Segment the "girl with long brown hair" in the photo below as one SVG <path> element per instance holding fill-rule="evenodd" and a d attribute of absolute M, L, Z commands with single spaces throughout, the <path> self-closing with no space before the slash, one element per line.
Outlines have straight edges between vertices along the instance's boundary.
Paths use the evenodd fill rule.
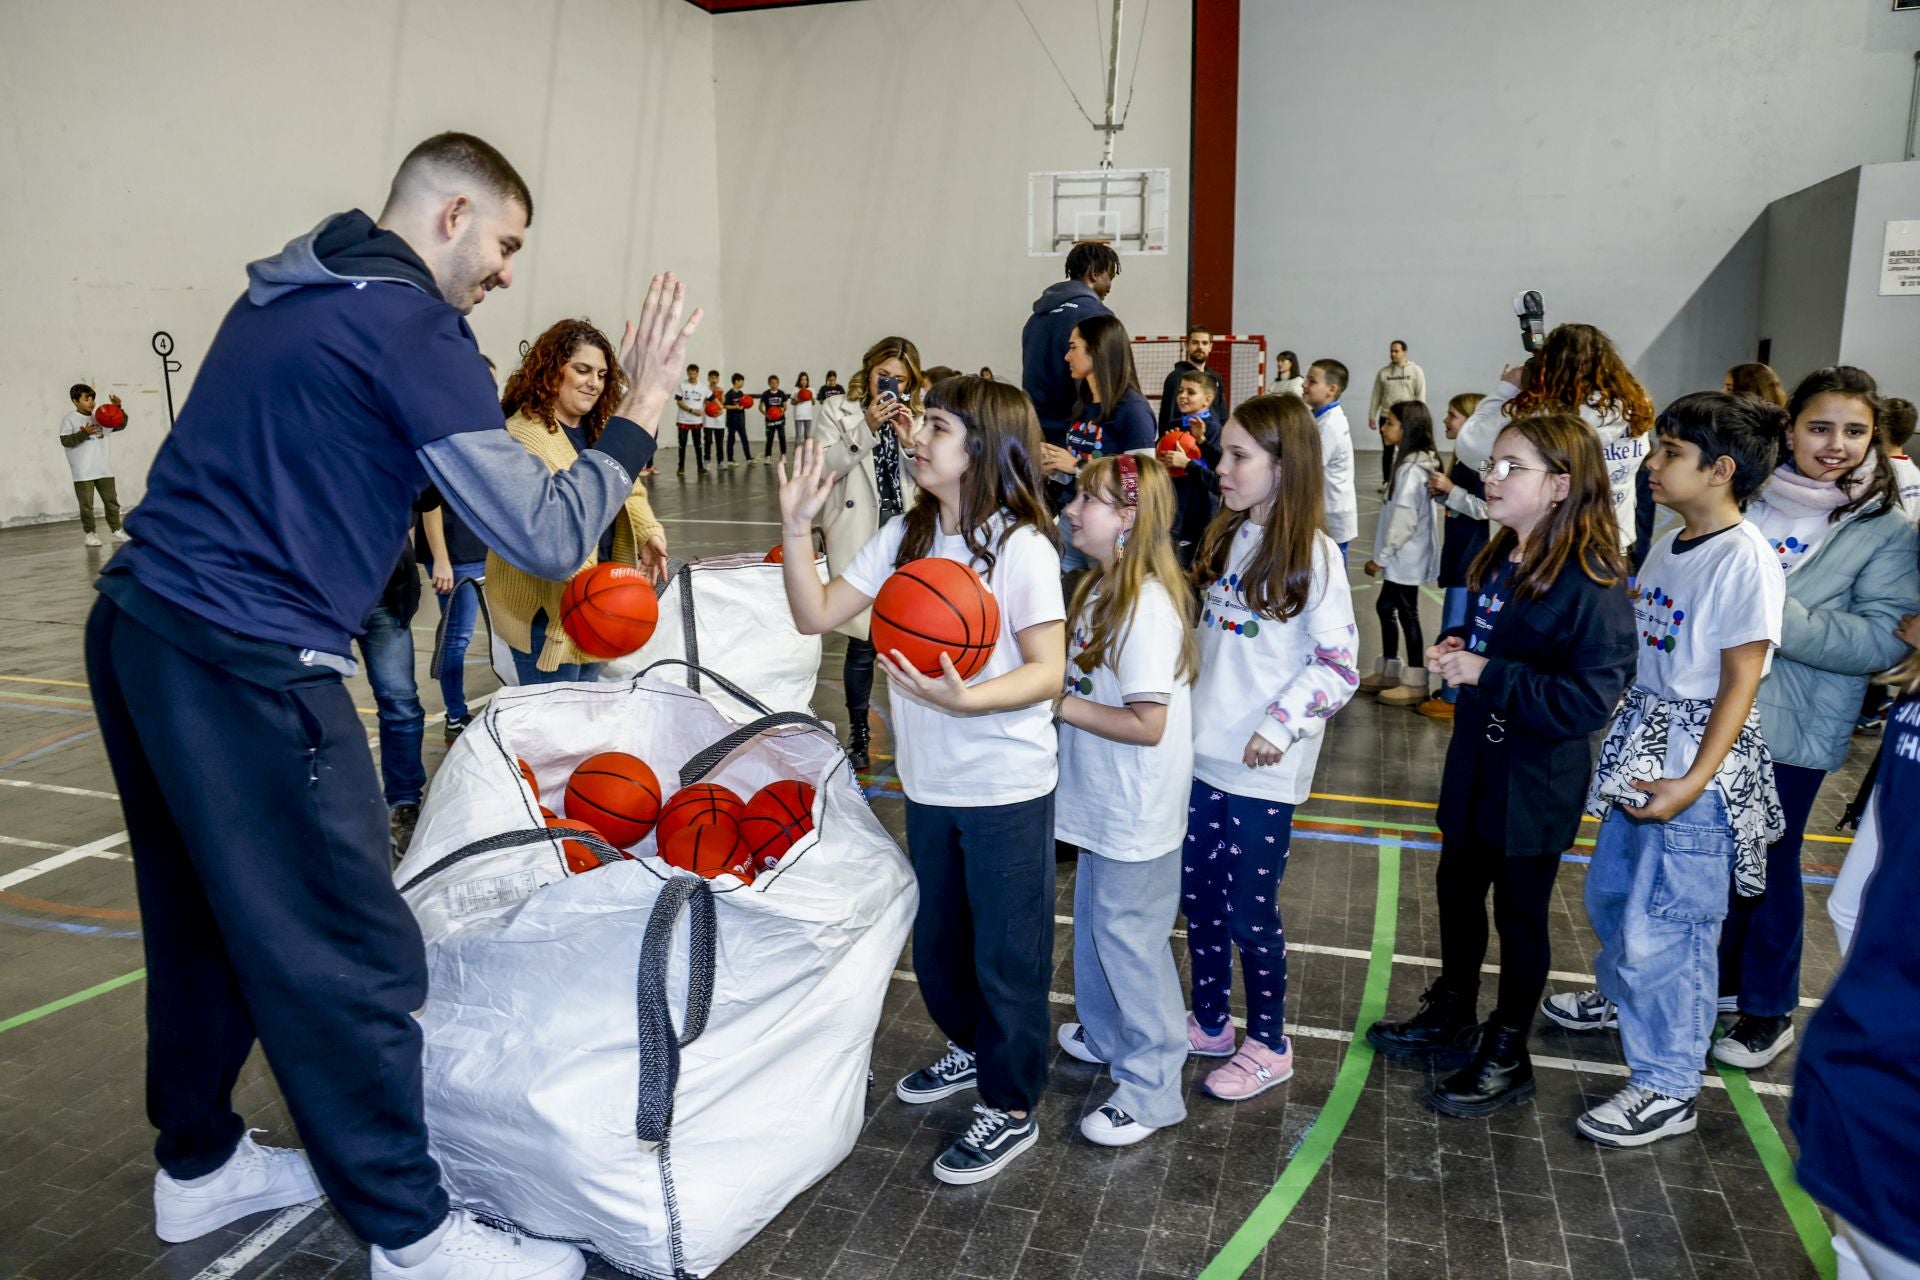
<path fill-rule="evenodd" d="M 502 389 L 507 432 L 553 471 L 563 471 L 595 444 L 625 393 L 626 381 L 611 340 L 586 319 L 560 320 L 540 335 Z M 509 646 L 519 684 L 594 679 L 601 665 L 576 647 L 558 621 L 566 581 L 537 578 L 488 551 L 485 589 L 492 629 Z M 667 564 L 666 532 L 651 510 L 644 484 L 636 477 L 631 495 L 581 569 L 603 561 L 637 566 L 657 581 L 664 580 Z"/>
<path fill-rule="evenodd" d="M 1443 968 L 1413 1018 L 1373 1024 L 1367 1040 L 1385 1053 L 1465 1067 L 1437 1084 L 1429 1101 L 1443 1115 L 1480 1116 L 1532 1098 L 1535 1086 L 1525 1040 L 1550 969 L 1548 911 L 1561 854 L 1575 839 L 1591 773 L 1590 735 L 1604 726 L 1635 671 L 1636 635 L 1605 462 L 1595 433 L 1577 416 L 1559 414 L 1515 419 L 1497 438 L 1483 471 L 1487 511 L 1499 529 L 1468 571 L 1469 615 L 1426 651 L 1428 667 L 1460 690 L 1437 813 L 1444 840 L 1437 875 Z M 1488 940 L 1486 899 L 1491 889 L 1502 950 L 1497 1003 L 1483 1028 L 1477 1018 L 1477 996 Z"/>
<path fill-rule="evenodd" d="M 1196 557 L 1192 578 L 1206 592 L 1199 629 L 1202 668 L 1194 690 L 1194 769 L 1180 884 L 1194 978 L 1187 1036 L 1193 1053 L 1231 1059 L 1206 1077 L 1206 1092 L 1229 1102 L 1252 1097 L 1292 1077 L 1291 1045 L 1283 1031 L 1287 954 L 1277 895 L 1289 851 L 1293 808 L 1308 797 L 1326 722 L 1353 697 L 1357 684 L 1355 625 L 1343 554 L 1324 528 L 1320 433 L 1306 402 L 1295 396 L 1263 395 L 1246 400 L 1230 416 L 1222 432 L 1219 476 L 1222 505 Z M 1237 1051 L 1228 1003 L 1237 949 L 1245 988 L 1248 1035 Z"/>
<path fill-rule="evenodd" d="M 1065 616 L 1054 527 L 1040 492 L 1038 419 L 1024 391 L 1007 384 L 958 375 L 933 386 L 906 458 L 919 491 L 907 513 L 888 521 L 828 583 L 820 582 L 811 553 L 811 530 L 836 484 L 816 439 L 799 446 L 792 475 L 779 463 L 786 594 L 797 626 L 806 635 L 832 630 L 865 611 L 896 568 L 925 556 L 951 559 L 976 569 L 997 600 L 1001 627 L 986 665 L 968 683 L 945 654 L 941 676 L 926 677 L 892 653 L 879 658 L 891 684 L 896 757 L 906 801 L 906 838 L 920 890 L 912 956 L 922 997 L 950 1047 L 939 1060 L 897 1082 L 896 1096 L 908 1104 L 932 1102 L 978 1086 L 974 1124 L 933 1163 L 939 1181 L 963 1185 L 989 1179 L 1037 1139 L 1036 1107 L 1046 1079 L 1054 894 L 1053 828 L 1058 755 L 1051 705 L 1065 675 Z"/>
<path fill-rule="evenodd" d="M 1062 729 L 1055 839 L 1079 849 L 1074 911 L 1075 1001 L 1081 1021 L 1062 1025 L 1057 1038 L 1064 1052 L 1082 1061 L 1107 1065 L 1116 1089 L 1080 1126 L 1083 1136 L 1102 1146 L 1128 1145 L 1186 1117 L 1181 1077 L 1188 1053 L 1182 992 L 1168 937 L 1176 916 L 1192 765 L 1191 684 L 1198 662 L 1192 603 L 1174 547 L 1174 486 L 1159 462 L 1123 455 L 1093 460 L 1079 473 L 1077 494 L 1064 513 L 1074 542 L 1094 565 L 1077 587 L 1072 605 L 1066 686 L 1056 706 Z"/>

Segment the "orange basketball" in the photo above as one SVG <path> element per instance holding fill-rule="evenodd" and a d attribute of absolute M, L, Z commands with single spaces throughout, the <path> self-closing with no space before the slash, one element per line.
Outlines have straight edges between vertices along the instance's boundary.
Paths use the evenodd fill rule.
<path fill-rule="evenodd" d="M 655 829 L 658 847 L 663 849 L 680 831 L 692 826 L 715 823 L 736 826 L 744 810 L 744 804 L 738 795 L 726 787 L 711 783 L 696 783 L 681 789 L 662 807 Z"/>
<path fill-rule="evenodd" d="M 739 407 L 742 409 L 750 409 L 755 404 L 755 397 L 749 394 L 743 394 L 740 398 Z"/>
<path fill-rule="evenodd" d="M 521 775 L 532 792 L 534 797 L 538 802 L 540 791 L 537 779 L 530 765 L 522 759 L 516 758 L 516 764 Z"/>
<path fill-rule="evenodd" d="M 709 879 L 731 873 L 748 882 L 752 880 L 752 865 L 742 844 L 738 827 L 730 821 L 703 824 L 682 829 L 667 841 L 661 852 L 662 859 L 671 865 Z"/>
<path fill-rule="evenodd" d="M 539 811 L 544 821 L 550 821 L 558 818 L 559 815 L 542 803 L 539 807 Z"/>
<path fill-rule="evenodd" d="M 763 562 L 775 564 L 784 563 L 784 545 L 780 544 L 773 547 L 765 556 Z"/>
<path fill-rule="evenodd" d="M 712 398 L 707 398 L 704 403 L 705 414 L 709 417 L 720 417 L 723 411 L 723 406 L 719 400 Z"/>
<path fill-rule="evenodd" d="M 591 821 L 610 843 L 623 848 L 639 842 L 652 830 L 660 815 L 661 797 L 659 783 L 652 769 L 640 758 L 621 752 L 606 752 L 589 757 L 574 770 L 566 786 L 566 810 L 570 816 Z"/>
<path fill-rule="evenodd" d="M 768 420 L 774 422 L 781 421 L 784 417 L 784 407 L 779 405 L 775 405 L 767 409 L 766 414 Z"/>
<path fill-rule="evenodd" d="M 814 392 L 809 388 L 800 388 L 794 394 L 795 400 L 801 402 L 808 402 L 814 399 Z"/>
<path fill-rule="evenodd" d="M 811 812 L 815 797 L 815 788 L 799 780 L 779 780 L 763 788 L 747 803 L 739 824 L 743 842 L 756 870 L 771 870 L 790 847 L 814 827 Z"/>
<path fill-rule="evenodd" d="M 1198 445 L 1190 433 L 1182 430 L 1166 432 L 1157 443 L 1156 452 L 1163 454 L 1170 451 L 1181 453 L 1187 461 L 1198 458 L 1202 455 Z M 1177 471 L 1185 471 L 1185 464 L 1181 463 L 1171 469 Z"/>
<path fill-rule="evenodd" d="M 658 604 L 653 585 L 641 571 L 630 566 L 598 563 L 576 574 L 566 588 L 561 601 L 561 622 L 570 639 L 583 652 L 596 660 L 622 657 L 642 647 L 653 633 L 658 620 Z"/>
<path fill-rule="evenodd" d="M 986 665 L 1000 637 L 1000 619 L 997 601 L 973 568 L 944 557 L 916 559 L 894 571 L 875 597 L 871 618 L 871 641 L 879 652 L 886 655 L 897 649 L 911 666 L 929 677 L 942 676 L 941 652 L 948 654 L 963 680 L 972 678 Z"/>
<path fill-rule="evenodd" d="M 586 844 L 573 840 L 563 840 L 562 851 L 568 870 L 575 874 L 598 868 L 602 864 L 596 852 Z M 546 822 L 548 829 L 580 831 L 605 838 L 595 827 L 586 822 L 568 818 L 554 818 Z"/>

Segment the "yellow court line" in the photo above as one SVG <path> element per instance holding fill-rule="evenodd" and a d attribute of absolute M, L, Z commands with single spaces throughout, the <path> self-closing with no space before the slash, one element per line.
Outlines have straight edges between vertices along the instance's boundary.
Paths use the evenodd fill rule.
<path fill-rule="evenodd" d="M 1325 793 L 1311 793 L 1312 799 L 1363 804 L 1367 804 L 1432 810 L 1438 808 L 1436 804 L 1383 797 L 1372 797 Z M 1803 836 L 1804 841 L 1850 845 L 1854 838 L 1809 833 Z M 1583 815 L 1581 821 L 1585 823 L 1597 823 L 1598 820 L 1589 815 Z"/>
<path fill-rule="evenodd" d="M 51 678 L 25 677 L 6 675 L 0 675 L 0 681 L 19 683 L 51 685 L 79 688 L 89 688 L 86 682 Z"/>

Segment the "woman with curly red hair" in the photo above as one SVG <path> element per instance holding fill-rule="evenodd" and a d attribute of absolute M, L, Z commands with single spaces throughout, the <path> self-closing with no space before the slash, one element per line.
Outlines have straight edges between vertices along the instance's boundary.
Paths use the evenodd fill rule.
<path fill-rule="evenodd" d="M 1456 437 L 1456 461 L 1475 468 L 1489 459 L 1494 442 L 1510 421 L 1561 413 L 1577 415 L 1593 429 L 1602 448 L 1623 550 L 1636 546 L 1643 523 L 1650 536 L 1653 504 L 1641 501 L 1636 477 L 1651 445 L 1647 437 L 1655 418 L 1651 397 L 1627 367 L 1608 335 L 1592 325 L 1572 323 L 1558 326 L 1549 333 L 1540 351 L 1523 363 L 1503 369 L 1498 388 L 1483 399 Z"/>
<path fill-rule="evenodd" d="M 555 473 L 566 469 L 596 441 L 624 395 L 625 380 L 612 342 L 585 319 L 567 319 L 554 324 L 535 341 L 501 393 L 507 431 Z M 578 649 L 557 622 L 566 582 L 538 578 L 515 567 L 490 550 L 487 559 L 486 592 L 493 632 L 509 645 L 519 684 L 594 679 L 600 666 Z M 581 568 L 603 561 L 637 566 L 658 582 L 664 579 L 668 559 L 664 529 L 651 511 L 644 484 L 636 478 L 631 496 Z"/>

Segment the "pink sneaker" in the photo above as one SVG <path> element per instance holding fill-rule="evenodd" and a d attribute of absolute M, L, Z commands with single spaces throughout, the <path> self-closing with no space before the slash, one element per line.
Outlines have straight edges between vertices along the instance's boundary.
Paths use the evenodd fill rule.
<path fill-rule="evenodd" d="M 1230 1019 L 1218 1034 L 1205 1033 L 1190 1010 L 1187 1020 L 1187 1029 L 1191 1053 L 1202 1056 L 1217 1057 L 1229 1057 L 1234 1053 L 1236 1045 L 1235 1030 Z"/>
<path fill-rule="evenodd" d="M 1288 1081 L 1294 1075 L 1290 1038 L 1283 1051 L 1277 1053 L 1262 1042 L 1249 1036 L 1226 1064 L 1208 1074 L 1203 1085 L 1206 1092 L 1219 1099 L 1229 1101 L 1245 1100 Z"/>

